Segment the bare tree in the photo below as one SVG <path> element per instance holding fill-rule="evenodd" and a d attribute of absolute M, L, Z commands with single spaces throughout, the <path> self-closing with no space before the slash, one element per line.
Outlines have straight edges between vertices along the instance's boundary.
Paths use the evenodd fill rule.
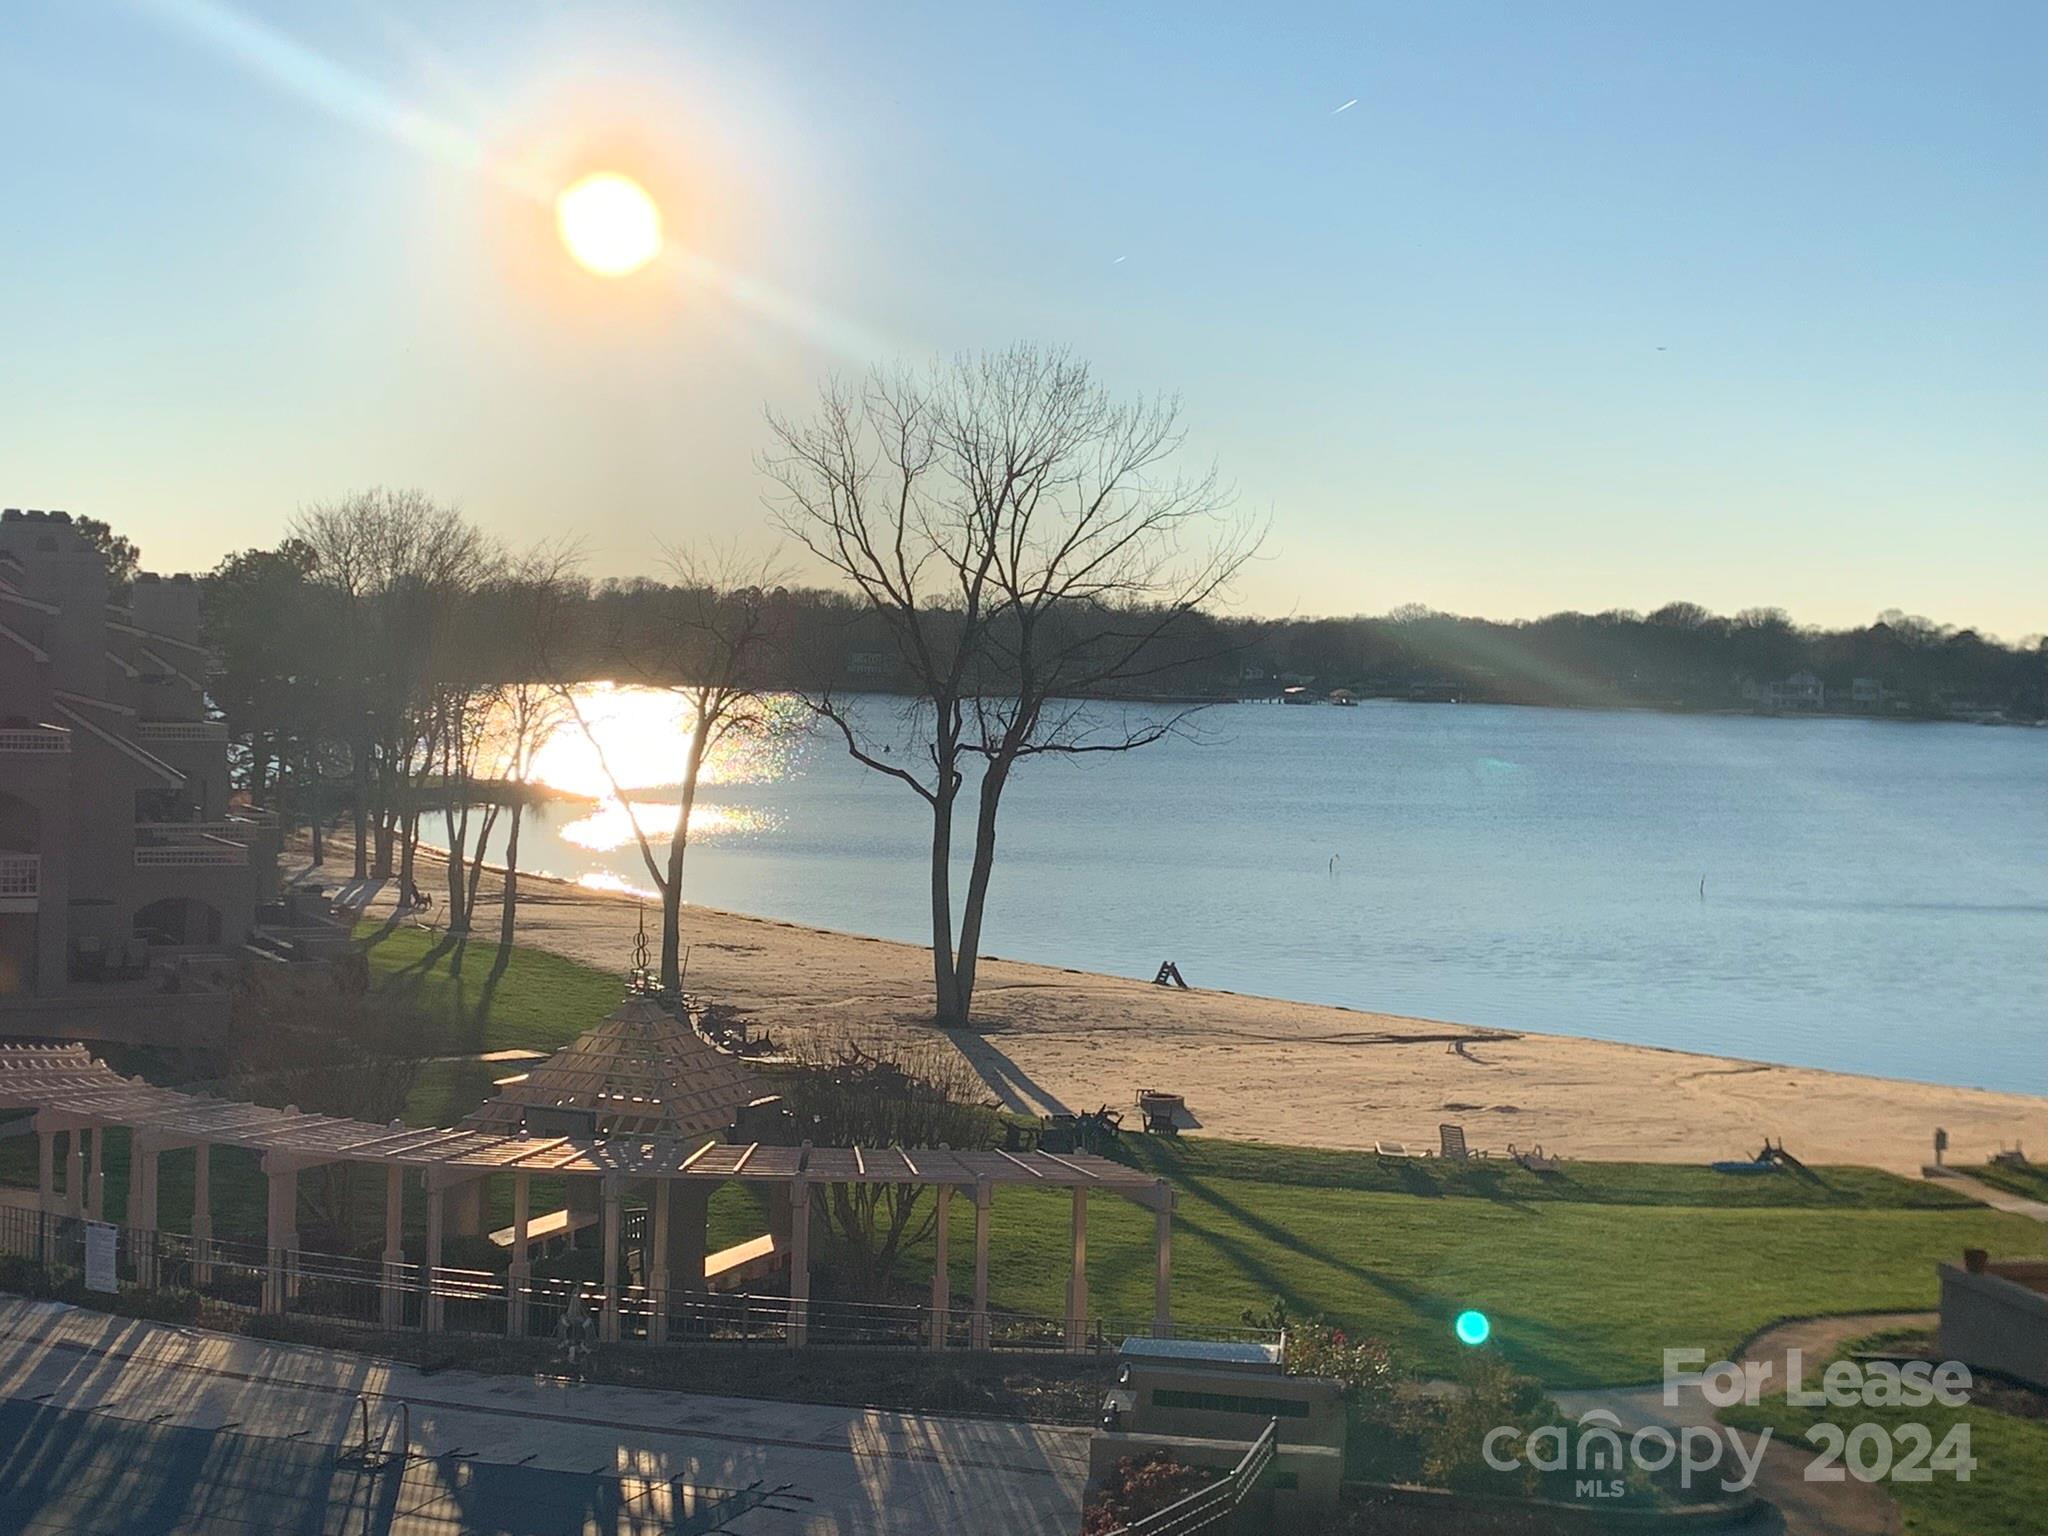
<path fill-rule="evenodd" d="M 605 649 L 623 675 L 645 685 L 664 688 L 679 701 L 687 718 L 687 734 L 676 781 L 679 803 L 664 848 L 658 851 L 611 765 L 601 737 L 566 678 L 557 690 L 584 732 L 633 833 L 661 901 L 659 982 L 667 992 L 680 990 L 680 920 L 684 871 L 692 817 L 704 765 L 727 742 L 764 735 L 775 727 L 776 711 L 764 689 L 776 637 L 776 574 L 772 560 L 751 561 L 733 551 L 670 550 L 669 560 L 674 580 L 639 605 L 632 630 L 609 636 Z"/>
<path fill-rule="evenodd" d="M 549 681 L 549 658 L 563 654 L 575 615 L 587 598 L 587 589 L 574 572 L 577 556 L 572 546 L 539 549 L 521 562 L 497 594 L 504 621 L 507 679 L 499 688 L 494 732 L 496 772 L 510 793 L 508 829 L 503 854 L 503 887 L 498 948 L 492 975 L 500 975 L 510 959 L 517 918 L 520 836 L 536 756 L 573 717 L 564 693 Z"/>
<path fill-rule="evenodd" d="M 1130 751 L 1178 731 L 1187 711 L 1129 710 L 1117 702 L 1158 690 L 1158 679 L 1195 660 L 1187 650 L 1201 606 L 1216 598 L 1257 547 L 1257 530 L 1226 514 L 1228 498 L 1212 472 L 1175 473 L 1184 435 L 1174 400 L 1115 401 L 1068 353 L 1019 347 L 914 375 L 871 375 L 858 391 L 828 384 L 815 417 L 804 423 L 770 415 L 778 445 L 762 465 L 778 485 L 777 516 L 790 535 L 845 578 L 886 628 L 918 692 L 912 721 L 921 761 L 906 762 L 878 742 L 858 707 L 822 688 L 809 701 L 861 764 L 905 784 L 932 812 L 930 871 L 936 1019 L 951 1026 L 969 1022 L 1002 793 L 1016 767 L 1030 757 Z M 968 888 L 955 925 L 950 877 L 956 805 L 971 765 L 980 767 Z"/>
<path fill-rule="evenodd" d="M 329 592 L 336 631 L 330 638 L 341 658 L 334 730 L 348 746 L 354 779 L 355 874 L 366 878 L 373 834 L 378 876 L 390 877 L 393 842 L 401 842 L 401 899 L 410 894 L 417 814 L 412 795 L 413 777 L 429 756 L 438 719 L 431 683 L 440 648 L 462 595 L 495 574 L 501 558 L 495 544 L 457 511 L 419 491 L 376 489 L 310 508 L 294 519 L 289 534 L 312 551 L 312 579 Z"/>
<path fill-rule="evenodd" d="M 921 1148 L 983 1149 L 996 1145 L 1001 1120 L 974 1068 L 950 1046 L 931 1039 L 907 1049 L 843 1038 L 799 1044 L 797 1064 L 782 1083 L 785 1102 L 805 1136 L 822 1145 Z M 821 1207 L 825 1230 L 839 1250 L 835 1267 L 857 1299 L 877 1300 L 885 1298 L 899 1254 L 930 1236 L 937 1206 L 923 1198 L 929 1186 L 918 1183 L 833 1183 Z"/>

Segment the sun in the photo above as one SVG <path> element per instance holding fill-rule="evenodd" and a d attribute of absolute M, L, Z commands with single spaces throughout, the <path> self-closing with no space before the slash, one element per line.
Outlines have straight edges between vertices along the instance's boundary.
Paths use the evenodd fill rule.
<path fill-rule="evenodd" d="M 564 190 L 556 199 L 556 222 L 563 243 L 575 260 L 594 274 L 621 278 L 642 268 L 661 252 L 663 238 L 660 210 L 646 191 L 630 178 L 610 171 L 586 176 Z"/>

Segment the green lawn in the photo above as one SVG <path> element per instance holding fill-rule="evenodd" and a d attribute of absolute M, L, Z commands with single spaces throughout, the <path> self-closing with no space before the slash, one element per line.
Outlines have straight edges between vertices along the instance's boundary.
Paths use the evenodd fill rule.
<path fill-rule="evenodd" d="M 1852 1204 L 1836 1209 L 1607 1204 L 1427 1197 L 1249 1179 L 1200 1177 L 1181 1183 L 1174 1256 L 1176 1313 L 1191 1323 L 1225 1324 L 1278 1293 L 1297 1311 L 1313 1311 L 1384 1337 L 1420 1369 L 1443 1370 L 1458 1353 L 1449 1325 L 1458 1311 L 1475 1306 L 1493 1318 L 1498 1346 L 1512 1362 L 1554 1387 L 1652 1380 L 1666 1347 L 1699 1347 L 1720 1358 L 1748 1334 L 1780 1317 L 1822 1313 L 1931 1307 L 1937 1298 L 1933 1264 L 1974 1244 L 2009 1253 L 2048 1251 L 2039 1225 L 1979 1208 L 1939 1210 Z M 1005 1190 L 996 1198 L 991 1289 L 1003 1304 L 1041 1312 L 1059 1308 L 1068 1253 L 1064 1198 Z M 1150 1214 L 1100 1198 L 1090 1208 L 1091 1287 L 1096 1311 L 1130 1319 L 1150 1317 Z M 956 1257 L 956 1285 L 968 1279 Z"/>
<path fill-rule="evenodd" d="M 1952 1409 L 1936 1404 L 1918 1408 L 1793 1408 L 1780 1397 L 1768 1398 L 1756 1408 L 1738 1407 L 1722 1412 L 1726 1422 L 1754 1432 L 1769 1427 L 1780 1440 L 1821 1449 L 1803 1438 L 1809 1426 L 1826 1419 L 1846 1431 L 1868 1421 L 1892 1430 L 1907 1424 L 1925 1425 L 1938 1447 L 1958 1424 L 1969 1427 L 1969 1454 L 1977 1462 L 1967 1481 L 1939 1471 L 1928 1482 L 1889 1480 L 1886 1488 L 1900 1504 L 1906 1530 L 1913 1536 L 1983 1536 L 1994 1531 L 2004 1536 L 2048 1536 L 2048 1506 L 2042 1499 L 2048 1488 L 2048 1419 L 2003 1411 L 1993 1403 L 2016 1396 L 2013 1388 L 1978 1388 L 1970 1405 Z M 1892 1334 L 1853 1342 L 1837 1358 L 1871 1346 L 1888 1350 L 1914 1342 Z M 1809 1363 L 1807 1385 L 1816 1386 L 1823 1367 Z"/>
<path fill-rule="evenodd" d="M 1372 1155 L 1189 1138 L 1176 1141 L 1127 1136 L 1124 1156 L 1176 1184 L 1175 1314 L 1191 1324 L 1229 1325 L 1273 1298 L 1385 1336 L 1420 1370 L 1448 1369 L 1459 1351 L 1448 1325 L 1468 1305 L 1488 1311 L 1507 1357 L 1557 1387 L 1655 1378 L 1665 1346 L 1726 1352 L 1750 1332 L 1788 1315 L 1933 1306 L 1935 1262 L 1975 1245 L 2005 1253 L 2048 1252 L 2040 1225 L 1984 1209 L 1947 1187 L 1859 1168 L 1819 1168 L 1816 1177 L 1736 1178 L 1676 1165 L 1567 1163 L 1558 1175 L 1537 1175 L 1498 1159 L 1462 1169 L 1433 1163 L 1384 1164 Z M 493 946 L 473 945 L 462 979 L 422 964 L 431 936 L 402 928 L 372 949 L 372 973 L 439 1013 L 435 1034 L 462 1049 L 555 1048 L 610 1010 L 622 991 L 619 978 L 531 949 L 518 948 L 481 1018 L 476 1005 Z M 995 1305 L 1053 1316 L 1062 1309 L 1069 1247 L 1067 1198 L 1006 1188 L 996 1199 L 990 1293 Z M 1138 1324 L 1151 1318 L 1151 1213 L 1101 1197 L 1090 1209 L 1091 1310 Z M 424 1075 L 407 1118 L 446 1122 L 482 1097 L 495 1070 L 475 1063 L 438 1063 Z M 971 1208 L 962 1202 L 953 1224 L 955 1293 L 971 1293 Z M 726 1195 L 714 1207 L 714 1242 L 734 1240 L 756 1211 Z M 906 1256 L 904 1283 L 922 1289 L 930 1248 Z"/>
<path fill-rule="evenodd" d="M 423 930 L 400 926 L 369 950 L 371 973 L 377 983 L 413 1000 L 427 1025 L 426 1054 L 479 1053 L 512 1048 L 551 1051 L 568 1042 L 616 1007 L 624 992 L 623 963 L 619 975 L 604 973 L 534 948 L 515 948 L 504 974 L 494 986 L 488 978 L 497 948 L 489 938 L 470 942 L 463 956 L 461 974 L 453 974 L 447 953 L 425 962 L 441 941 Z M 379 931 L 379 925 L 363 924 L 357 932 L 367 938 Z"/>
<path fill-rule="evenodd" d="M 1935 1262 L 1977 1245 L 2003 1254 L 2048 1253 L 2048 1227 L 1986 1209 L 1943 1186 L 1860 1169 L 1823 1168 L 1812 1182 L 1788 1175 L 1740 1179 L 1673 1165 L 1568 1163 L 1558 1175 L 1533 1175 L 1512 1164 L 1383 1164 L 1371 1155 L 1229 1142 L 1129 1136 L 1122 1155 L 1176 1185 L 1175 1314 L 1189 1324 L 1229 1325 L 1273 1299 L 1386 1337 L 1416 1370 L 1444 1371 L 1460 1352 L 1448 1325 L 1458 1310 L 1478 1306 L 1493 1318 L 1498 1350 L 1554 1387 L 1655 1379 L 1664 1347 L 1699 1347 L 1717 1357 L 1769 1322 L 1794 1315 L 1932 1307 Z M 560 1046 L 609 1011 L 622 993 L 617 978 L 532 950 L 517 950 L 498 988 L 482 996 L 493 946 L 473 946 L 462 979 L 423 963 L 431 936 L 400 929 L 370 952 L 378 984 L 403 989 L 422 1007 L 433 1054 Z M 1048 1315 L 1061 1312 L 1068 1260 L 1068 1202 L 1063 1195 L 1005 1188 L 995 1199 L 991 1292 L 997 1306 Z M 1092 1311 L 1141 1326 L 1152 1309 L 1151 1213 L 1101 1196 L 1089 1208 Z M 415 1124 L 449 1123 L 481 1099 L 504 1066 L 441 1060 L 425 1067 L 406 1114 Z M 216 1156 L 216 1209 L 260 1231 L 261 1191 L 235 1155 Z M 729 1185 L 713 1203 L 714 1246 L 761 1231 L 761 1205 L 750 1192 Z M 971 1293 L 971 1207 L 955 1210 L 953 1276 L 957 1296 Z M 167 1224 L 187 1206 L 177 1158 L 167 1158 L 163 1202 Z M 125 1188 L 125 1149 L 117 1141 L 109 1159 L 109 1206 L 117 1211 Z M 930 1249 L 905 1257 L 903 1284 L 920 1292 L 929 1275 Z M 509 1223 L 509 1180 L 495 1180 L 489 1221 Z M 555 1191 L 536 1186 L 536 1208 Z"/>

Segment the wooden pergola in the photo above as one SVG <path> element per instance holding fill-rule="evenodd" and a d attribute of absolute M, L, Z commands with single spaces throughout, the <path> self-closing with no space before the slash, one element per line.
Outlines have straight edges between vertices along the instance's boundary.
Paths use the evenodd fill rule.
<path fill-rule="evenodd" d="M 300 1246 L 296 1225 L 297 1175 L 307 1169 L 340 1162 L 383 1167 L 387 1180 L 383 1305 L 386 1323 L 395 1326 L 402 1309 L 404 1178 L 409 1169 L 419 1173 L 426 1200 L 426 1265 L 439 1270 L 451 1192 L 480 1212 L 482 1180 L 508 1174 L 513 1180 L 514 1239 L 507 1326 L 523 1334 L 531 1177 L 541 1175 L 595 1178 L 601 1187 L 604 1264 L 603 1337 L 618 1338 L 623 1189 L 630 1180 L 652 1183 L 650 1254 L 665 1263 L 671 1195 L 680 1188 L 695 1201 L 729 1180 L 765 1185 L 788 1195 L 789 1342 L 805 1343 L 810 1282 L 810 1200 L 819 1185 L 866 1183 L 927 1185 L 938 1191 L 931 1342 L 941 1348 L 953 1309 L 949 1268 L 949 1196 L 970 1191 L 974 1204 L 974 1273 L 970 1337 L 975 1348 L 989 1343 L 988 1283 L 991 1205 L 1000 1186 L 1068 1190 L 1071 1197 L 1071 1267 L 1065 1316 L 1070 1345 L 1080 1345 L 1087 1327 L 1086 1226 L 1090 1193 L 1118 1195 L 1155 1212 L 1155 1334 L 1170 1335 L 1171 1185 L 1095 1154 L 739 1144 L 701 1137 L 554 1135 L 380 1125 L 181 1092 L 121 1076 L 78 1045 L 0 1045 L 0 1110 L 32 1110 L 39 1151 L 39 1205 L 45 1212 L 98 1219 L 103 1209 L 102 1131 L 121 1126 L 132 1132 L 127 1222 L 139 1255 L 151 1253 L 157 1228 L 158 1159 L 166 1151 L 190 1148 L 196 1161 L 191 1240 L 201 1275 L 213 1238 L 209 1183 L 210 1148 L 227 1145 L 255 1152 L 268 1181 L 265 1311 L 283 1311 Z M 56 1185 L 56 1140 L 69 1136 L 63 1192 Z M 439 1300 L 430 1289 L 424 1326 L 441 1327 Z M 649 1290 L 666 1291 L 668 1276 L 658 1268 L 647 1276 Z"/>

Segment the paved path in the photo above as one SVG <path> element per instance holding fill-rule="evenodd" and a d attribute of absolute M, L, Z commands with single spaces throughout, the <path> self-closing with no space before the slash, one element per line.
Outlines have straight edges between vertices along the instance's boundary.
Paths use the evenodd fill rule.
<path fill-rule="evenodd" d="M 1994 1209 L 2026 1216 L 2038 1221 L 2048 1222 L 2048 1202 L 2025 1197 L 1984 1183 L 1971 1177 L 1951 1171 L 1946 1171 L 1939 1176 L 1938 1182 L 1952 1187 Z"/>
<path fill-rule="evenodd" d="M 729 1532 L 736 1536 L 881 1536 L 980 1531 L 1064 1536 L 1076 1527 L 1087 1461 L 1087 1431 L 595 1386 L 451 1371 L 427 1375 L 395 1363 L 128 1320 L 47 1303 L 0 1302 L 0 1533 L 202 1533 L 233 1536 L 283 1530 L 341 1536 L 453 1536 L 457 1532 Z M 371 1472 L 336 1463 L 336 1449 L 354 1445 L 358 1393 L 371 1395 L 373 1433 L 383 1434 L 401 1399 L 411 1406 L 410 1462 Z"/>
<path fill-rule="evenodd" d="M 1759 1470 L 1755 1491 L 1777 1507 L 1786 1536 L 1896 1536 L 1902 1529 L 1899 1507 L 1881 1485 L 1848 1480 L 1838 1483 L 1809 1482 L 1803 1474 L 1814 1453 L 1811 1447 L 1774 1436 Z M 1887 1313 L 1838 1316 L 1792 1322 L 1764 1331 L 1745 1346 L 1737 1360 L 1767 1362 L 1774 1368 L 1764 1387 L 1768 1396 L 1783 1393 L 1787 1349 L 1801 1348 L 1808 1384 L 1840 1345 L 1853 1338 L 1896 1327 L 1930 1327 L 1938 1320 L 1933 1313 Z M 1716 1411 L 1696 1388 L 1680 1388 L 1676 1404 L 1665 1404 L 1662 1386 L 1561 1392 L 1554 1396 L 1564 1413 L 1576 1417 L 1594 1408 L 1606 1408 L 1620 1420 L 1623 1434 L 1653 1424 L 1679 1430 L 1691 1426 L 1718 1426 Z M 1754 1437 L 1743 1434 L 1744 1444 L 1753 1444 Z"/>

